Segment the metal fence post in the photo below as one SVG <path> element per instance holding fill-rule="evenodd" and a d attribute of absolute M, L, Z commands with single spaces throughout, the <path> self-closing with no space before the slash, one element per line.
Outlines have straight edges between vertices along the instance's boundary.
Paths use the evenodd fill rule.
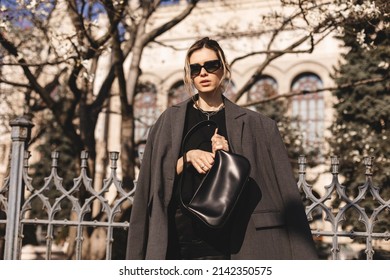
<path fill-rule="evenodd" d="M 26 144 L 30 137 L 31 129 L 33 126 L 32 122 L 28 120 L 24 115 L 9 122 L 12 128 L 11 132 L 12 144 L 11 159 L 10 168 L 9 183 L 8 204 L 7 223 L 5 237 L 4 260 L 14 260 L 19 259 L 19 254 L 20 254 L 18 246 L 19 242 L 19 229 L 20 211 L 23 192 L 23 176 L 24 156 L 24 152 L 26 148 Z"/>

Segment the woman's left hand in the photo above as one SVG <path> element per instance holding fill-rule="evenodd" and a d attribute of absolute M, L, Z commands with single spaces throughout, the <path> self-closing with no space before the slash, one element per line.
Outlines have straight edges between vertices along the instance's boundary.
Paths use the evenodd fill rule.
<path fill-rule="evenodd" d="M 229 151 L 229 146 L 228 142 L 225 138 L 224 136 L 218 134 L 218 127 L 215 131 L 215 132 L 211 139 L 212 145 L 212 152 L 214 153 L 218 150 L 222 150 Z"/>

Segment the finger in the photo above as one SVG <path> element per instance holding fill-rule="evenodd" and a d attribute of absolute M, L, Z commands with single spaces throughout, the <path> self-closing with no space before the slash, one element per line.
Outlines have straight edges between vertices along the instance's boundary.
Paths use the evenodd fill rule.
<path fill-rule="evenodd" d="M 212 153 L 208 153 L 207 161 L 209 165 L 210 168 L 214 163 L 214 159 L 215 155 Z"/>
<path fill-rule="evenodd" d="M 201 164 L 197 169 L 198 173 L 202 174 L 206 173 L 207 169 L 208 170 L 206 166 L 207 165 Z"/>
<path fill-rule="evenodd" d="M 201 170 L 206 172 L 211 168 L 214 163 L 214 154 L 209 152 L 205 152 L 199 159 L 198 163 L 199 167 Z"/>
<path fill-rule="evenodd" d="M 224 144 L 220 142 L 218 142 L 215 144 L 215 148 L 218 149 L 222 149 L 224 146 Z"/>
<path fill-rule="evenodd" d="M 215 153 L 216 151 L 221 149 L 221 146 L 216 144 L 214 146 L 213 144 L 212 150 L 215 155 Z"/>
<path fill-rule="evenodd" d="M 213 163 L 211 163 L 207 161 L 208 162 L 205 162 L 202 166 L 201 164 L 201 169 L 205 171 L 207 171 L 211 168 Z"/>
<path fill-rule="evenodd" d="M 212 142 L 214 143 L 219 142 L 224 140 L 224 137 L 216 133 L 216 135 L 215 133 L 211 139 Z"/>
<path fill-rule="evenodd" d="M 211 167 L 214 162 L 214 157 L 213 153 L 212 153 L 209 152 L 205 153 L 203 158 L 200 160 L 201 162 L 200 166 L 204 165 L 208 170 Z"/>

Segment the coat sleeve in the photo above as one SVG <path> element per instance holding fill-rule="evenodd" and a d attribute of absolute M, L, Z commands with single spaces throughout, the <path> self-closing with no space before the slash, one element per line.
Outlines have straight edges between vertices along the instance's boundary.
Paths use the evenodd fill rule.
<path fill-rule="evenodd" d="M 314 259 L 318 258 L 315 248 L 306 214 L 304 209 L 303 204 L 293 173 L 290 161 L 282 138 L 275 122 L 274 121 L 269 141 L 270 149 L 270 153 L 276 178 L 283 202 L 283 210 L 290 240 L 294 259 Z"/>
<path fill-rule="evenodd" d="M 127 246 L 126 257 L 128 259 L 145 259 L 146 246 L 148 238 L 149 216 L 148 206 L 150 202 L 151 184 L 151 169 L 153 149 L 153 144 L 155 136 L 155 132 L 152 128 L 148 137 L 146 144 L 141 167 L 137 180 L 135 193 L 131 213 Z"/>

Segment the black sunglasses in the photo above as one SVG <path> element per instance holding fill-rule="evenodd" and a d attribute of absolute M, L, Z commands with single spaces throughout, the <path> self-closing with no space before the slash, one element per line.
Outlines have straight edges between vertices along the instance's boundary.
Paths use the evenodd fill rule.
<path fill-rule="evenodd" d="M 221 67 L 221 63 L 220 60 L 210 60 L 212 61 L 207 61 L 202 65 L 198 64 L 190 64 L 190 73 L 192 78 L 193 78 L 199 75 L 201 71 L 202 67 L 203 68 L 209 73 L 212 73 L 216 71 Z"/>

